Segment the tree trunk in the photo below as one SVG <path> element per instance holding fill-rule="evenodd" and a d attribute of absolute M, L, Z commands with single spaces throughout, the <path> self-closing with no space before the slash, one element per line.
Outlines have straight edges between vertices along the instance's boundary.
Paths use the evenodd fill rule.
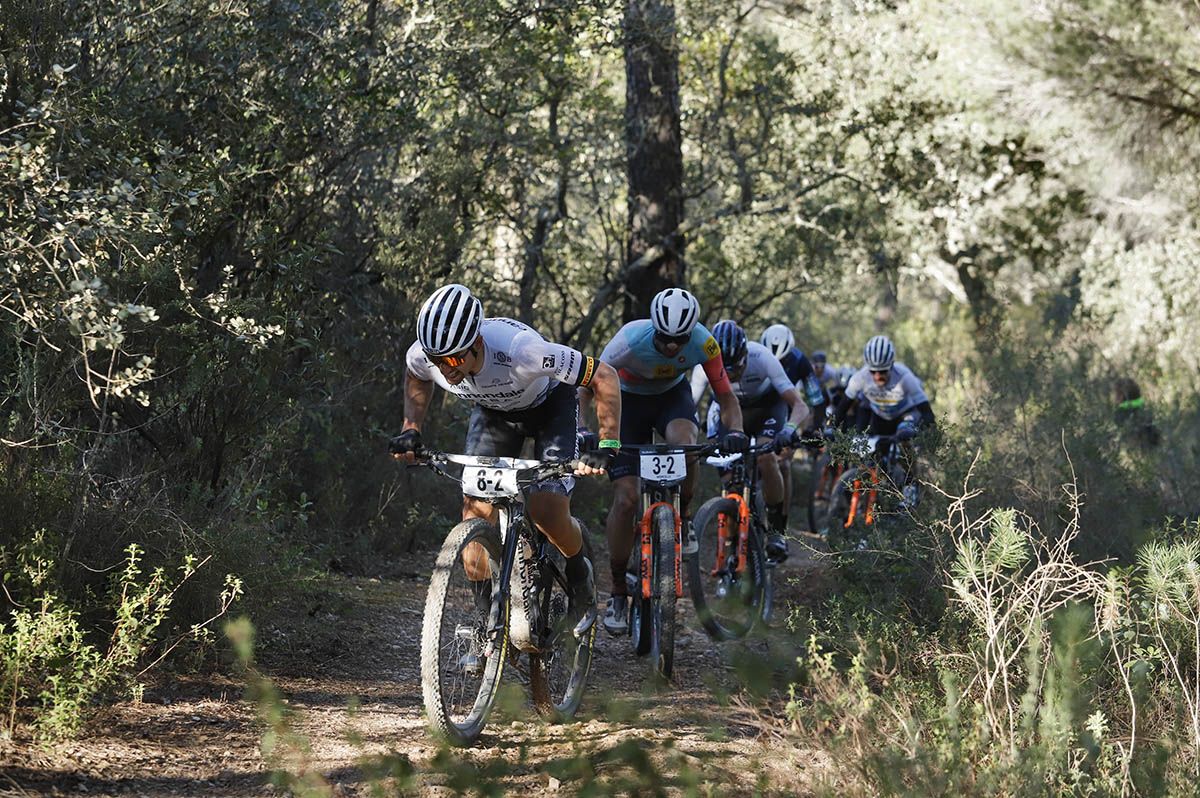
<path fill-rule="evenodd" d="M 624 49 L 626 68 L 626 137 L 628 172 L 628 234 L 627 263 L 633 263 L 655 246 L 665 245 L 663 254 L 627 274 L 624 321 L 648 317 L 651 298 L 663 288 L 686 283 L 682 236 L 676 232 L 683 219 L 682 165 L 678 68 L 674 6 L 671 0 L 627 0 L 624 19 Z"/>

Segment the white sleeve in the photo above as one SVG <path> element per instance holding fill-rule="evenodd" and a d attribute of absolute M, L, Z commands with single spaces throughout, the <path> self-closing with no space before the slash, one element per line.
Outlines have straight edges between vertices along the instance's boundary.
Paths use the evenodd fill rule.
<path fill-rule="evenodd" d="M 862 371 L 856 371 L 851 377 L 846 386 L 845 395 L 854 399 L 861 399 L 863 394 L 865 380 L 862 376 Z"/>
<path fill-rule="evenodd" d="M 702 366 L 698 365 L 692 369 L 690 380 L 691 391 L 694 404 L 698 405 L 705 391 L 709 386 L 708 379 Z"/>
<path fill-rule="evenodd" d="M 514 375 L 520 378 L 531 379 L 544 376 L 564 383 L 578 384 L 588 359 L 575 349 L 558 344 L 546 341 L 533 332 L 522 331 L 513 339 L 511 347 L 514 362 L 512 368 Z"/>
<path fill-rule="evenodd" d="M 909 405 L 915 405 L 930 401 L 924 391 L 921 381 L 911 372 L 900 381 Z"/>
<path fill-rule="evenodd" d="M 407 370 L 419 379 L 428 382 L 433 381 L 432 367 L 425 355 L 418 341 L 415 341 L 406 352 L 406 362 Z"/>
<path fill-rule="evenodd" d="M 795 389 L 795 385 L 788 376 L 781 363 L 777 358 L 772 356 L 766 358 L 767 364 L 767 374 L 776 392 L 781 395 L 787 391 Z"/>

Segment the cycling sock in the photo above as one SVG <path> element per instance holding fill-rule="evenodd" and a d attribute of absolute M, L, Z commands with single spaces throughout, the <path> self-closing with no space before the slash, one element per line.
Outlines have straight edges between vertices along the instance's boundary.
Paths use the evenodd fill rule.
<path fill-rule="evenodd" d="M 575 555 L 566 558 L 565 573 L 567 580 L 569 584 L 578 584 L 586 578 L 588 570 L 587 567 L 587 559 L 582 548 Z"/>
<path fill-rule="evenodd" d="M 471 588 L 474 595 L 474 603 L 475 607 L 485 619 L 490 615 L 491 605 L 492 583 L 489 578 L 488 580 L 474 581 L 470 582 Z"/>
<path fill-rule="evenodd" d="M 783 502 L 767 506 L 767 516 L 768 522 L 774 532 L 778 534 L 785 534 L 787 523 L 787 516 L 784 511 Z"/>
<path fill-rule="evenodd" d="M 611 596 L 626 596 L 628 592 L 626 581 L 626 568 L 625 564 L 616 565 L 610 563 L 610 567 L 612 578 Z"/>

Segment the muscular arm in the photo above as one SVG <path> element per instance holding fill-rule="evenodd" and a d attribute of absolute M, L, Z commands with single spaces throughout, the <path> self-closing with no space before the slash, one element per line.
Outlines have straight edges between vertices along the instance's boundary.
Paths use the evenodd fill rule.
<path fill-rule="evenodd" d="M 730 430 L 743 431 L 744 425 L 740 405 L 735 394 L 729 389 L 715 393 L 715 397 L 720 407 L 721 420 L 724 426 Z"/>
<path fill-rule="evenodd" d="M 619 378 L 614 368 L 604 362 L 598 362 L 595 373 L 588 388 L 579 389 L 581 415 L 584 410 L 584 396 L 587 395 L 589 400 L 594 396 L 599 429 L 600 439 L 618 440 L 620 433 L 620 417 L 621 407 Z"/>
<path fill-rule="evenodd" d="M 427 412 L 434 390 L 434 382 L 423 380 L 407 370 L 404 389 L 404 422 L 402 431 L 413 429 L 419 431 Z"/>
<path fill-rule="evenodd" d="M 789 418 L 787 423 L 797 429 L 803 429 L 810 413 L 807 405 L 801 398 L 797 391 L 793 388 L 786 391 L 781 394 L 784 401 L 788 404 L 790 409 Z"/>

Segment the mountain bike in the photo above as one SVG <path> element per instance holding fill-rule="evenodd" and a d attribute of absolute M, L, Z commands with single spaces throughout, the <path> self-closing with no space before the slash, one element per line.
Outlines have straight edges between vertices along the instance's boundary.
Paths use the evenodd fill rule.
<path fill-rule="evenodd" d="M 728 640 L 743 637 L 759 622 L 769 620 L 773 594 L 771 575 L 764 548 L 768 528 L 758 486 L 757 456 L 773 449 L 773 441 L 758 447 L 753 442 L 748 453 L 706 458 L 706 462 L 725 471 L 723 494 L 704 503 L 692 519 L 699 545 L 698 552 L 688 558 L 690 592 L 699 622 L 714 640 Z"/>
<path fill-rule="evenodd" d="M 572 474 L 573 464 L 532 460 L 424 452 L 417 463 L 459 483 L 464 494 L 487 500 L 497 508 L 498 528 L 482 519 L 466 519 L 451 529 L 439 552 L 427 595 L 421 641 L 421 674 L 425 708 L 432 728 L 456 745 L 470 745 L 479 738 L 498 693 L 506 658 L 528 654 L 530 690 L 537 712 L 557 721 L 572 718 L 581 702 L 593 655 L 595 623 L 577 640 L 567 621 L 569 591 L 563 555 L 536 528 L 524 513 L 525 497 L 535 483 Z M 464 466 L 460 477 L 449 472 L 445 466 L 450 463 Z M 468 567 L 485 578 L 471 581 Z"/>
<path fill-rule="evenodd" d="M 864 461 L 859 465 L 847 467 L 832 487 L 826 513 L 818 531 L 823 538 L 840 529 L 848 529 L 860 521 L 865 525 L 874 525 L 878 519 L 880 494 L 899 496 L 905 495 L 910 504 L 915 505 L 917 485 L 908 483 L 902 460 L 901 441 L 894 435 L 875 435 L 867 437 L 858 450 Z"/>
<path fill-rule="evenodd" d="M 637 568 L 628 575 L 631 601 L 629 628 L 638 656 L 649 656 L 654 674 L 669 681 L 673 672 L 677 600 L 683 596 L 680 486 L 687 473 L 687 454 L 715 451 L 713 444 L 647 444 L 623 446 L 622 450 L 638 452 L 641 483 L 641 516 L 637 522 L 634 556 Z"/>

